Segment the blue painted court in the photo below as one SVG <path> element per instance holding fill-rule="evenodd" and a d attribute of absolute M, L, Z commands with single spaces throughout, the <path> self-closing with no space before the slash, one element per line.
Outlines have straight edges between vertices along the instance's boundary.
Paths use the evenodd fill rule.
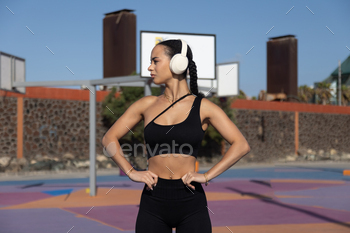
<path fill-rule="evenodd" d="M 230 169 L 211 181 L 208 186 L 202 184 L 207 196 L 209 213 L 213 228 L 213 232 L 291 232 L 350 232 L 350 176 L 343 175 L 344 168 L 338 168 L 323 166 L 314 167 L 286 166 L 272 166 L 270 167 L 242 168 Z M 66 232 L 74 233 L 79 232 L 134 232 L 136 219 L 142 190 L 144 184 L 131 181 L 128 177 L 116 175 L 97 176 L 97 196 L 91 197 L 88 192 L 89 178 L 47 179 L 39 179 L 15 181 L 0 181 L 0 232 L 26 232 L 30 233 L 45 232 L 61 233 Z"/>

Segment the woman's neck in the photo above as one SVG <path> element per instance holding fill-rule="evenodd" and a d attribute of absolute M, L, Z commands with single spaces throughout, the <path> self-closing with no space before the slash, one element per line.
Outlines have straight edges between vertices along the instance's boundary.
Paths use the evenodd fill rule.
<path fill-rule="evenodd" d="M 190 93 L 190 91 L 187 84 L 186 79 L 184 79 L 180 81 L 176 81 L 166 86 L 163 94 L 171 101 L 175 101 L 185 95 L 189 93 Z"/>

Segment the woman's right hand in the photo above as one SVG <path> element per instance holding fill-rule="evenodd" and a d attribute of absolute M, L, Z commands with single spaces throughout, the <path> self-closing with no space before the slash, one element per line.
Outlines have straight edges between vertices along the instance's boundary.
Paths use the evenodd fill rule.
<path fill-rule="evenodd" d="M 153 187 L 156 186 L 156 185 L 158 181 L 158 176 L 152 172 L 148 170 L 149 171 L 140 171 L 132 170 L 129 175 L 129 179 L 136 182 L 142 182 L 146 184 L 147 184 L 148 188 L 152 190 L 153 190 Z"/>

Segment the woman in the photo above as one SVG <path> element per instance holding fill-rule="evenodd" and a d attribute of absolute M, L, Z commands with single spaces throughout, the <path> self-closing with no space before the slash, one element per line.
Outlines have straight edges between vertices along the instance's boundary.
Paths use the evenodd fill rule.
<path fill-rule="evenodd" d="M 136 222 L 136 233 L 172 232 L 172 228 L 176 228 L 176 233 L 194 233 L 199 232 L 203 233 L 212 232 L 206 197 L 202 186 L 228 169 L 242 157 L 249 152 L 250 148 L 246 140 L 235 125 L 228 117 L 220 107 L 205 98 L 202 94 L 198 92 L 196 67 L 190 47 L 183 40 L 169 40 L 158 43 L 153 49 L 151 55 L 151 64 L 148 69 L 155 84 L 165 84 L 165 89 L 163 94 L 159 96 L 146 96 L 132 104 L 107 132 L 103 138 L 102 143 L 108 153 L 113 160 L 128 176 L 132 181 L 145 183 L 141 198 L 139 210 Z M 195 172 L 195 163 L 201 141 L 210 123 L 231 145 L 228 151 L 219 162 L 204 174 Z M 118 140 L 124 136 L 130 130 L 142 120 L 144 120 L 144 133 L 148 157 L 148 171 L 136 171 L 124 157 Z M 186 79 L 189 70 L 191 93 L 188 87 Z M 162 143 L 169 149 L 161 150 L 158 145 Z"/>

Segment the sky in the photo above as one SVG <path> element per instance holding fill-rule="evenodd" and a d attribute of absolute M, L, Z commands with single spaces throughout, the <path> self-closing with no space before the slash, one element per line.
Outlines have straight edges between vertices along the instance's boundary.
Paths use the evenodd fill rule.
<path fill-rule="evenodd" d="M 350 13 L 350 1 L 346 0 L 328 1 L 311 0 L 305 1 L 223 1 L 219 0 L 213 1 L 154 1 L 129 0 L 75 1 L 62 0 L 56 1 L 32 0 L 28 1 L 12 0 L 0 0 L 0 51 L 26 59 L 26 81 L 41 81 L 103 79 L 103 14 L 123 9 L 133 9 L 137 19 L 137 72 L 140 72 L 139 56 L 140 30 L 187 33 L 216 34 L 216 62 L 221 63 L 239 61 L 239 89 L 243 90 L 248 96 L 257 96 L 260 90 L 266 90 L 267 76 L 267 59 L 266 44 L 269 38 L 286 35 L 295 35 L 298 41 L 298 86 L 305 85 L 312 85 L 323 80 L 329 76 L 337 66 L 339 59 L 342 63 L 350 54 Z M 81 88 L 76 86 L 71 88 Z"/>

